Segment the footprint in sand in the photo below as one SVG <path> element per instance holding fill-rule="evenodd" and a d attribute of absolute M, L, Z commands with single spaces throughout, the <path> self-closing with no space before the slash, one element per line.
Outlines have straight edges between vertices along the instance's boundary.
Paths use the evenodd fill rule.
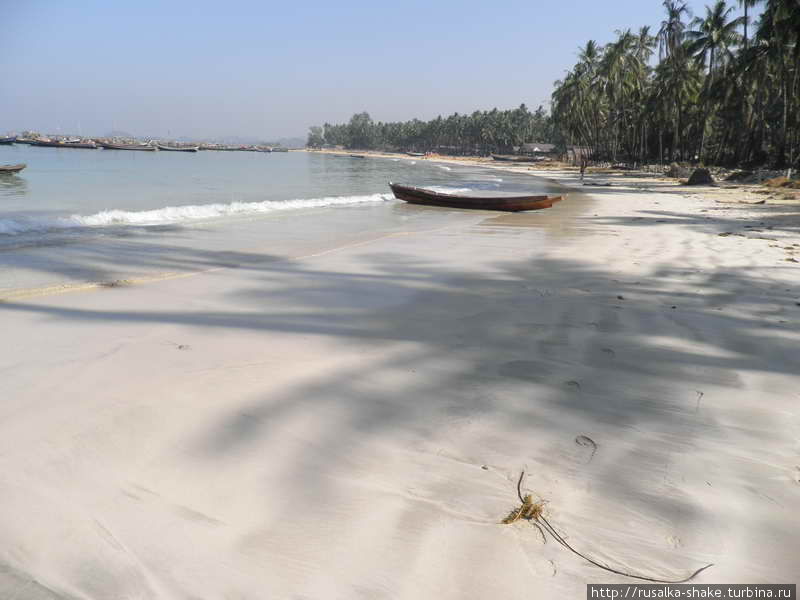
<path fill-rule="evenodd" d="M 591 454 L 589 458 L 586 462 L 587 465 L 593 458 L 597 450 L 597 444 L 592 439 L 584 435 L 580 435 L 575 438 L 575 443 L 579 445 L 584 447 L 591 448 Z"/>

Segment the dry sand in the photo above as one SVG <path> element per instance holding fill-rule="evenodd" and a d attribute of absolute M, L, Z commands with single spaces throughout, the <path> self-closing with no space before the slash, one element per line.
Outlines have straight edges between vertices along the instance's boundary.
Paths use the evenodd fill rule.
<path fill-rule="evenodd" d="M 627 582 L 571 554 L 526 522 L 500 525 L 516 501 L 516 478 L 526 470 L 525 490 L 546 501 L 546 518 L 577 548 L 615 567 L 655 577 L 680 578 L 711 562 L 697 583 L 788 583 L 800 574 L 800 263 L 797 206 L 736 204 L 745 197 L 734 190 L 688 190 L 655 178 L 595 173 L 591 182 L 614 182 L 540 213 L 501 215 L 477 212 L 427 231 L 392 232 L 356 243 L 336 243 L 302 258 L 250 262 L 150 283 L 6 300 L 0 306 L 0 598 L 203 599 L 513 599 L 585 597 L 585 583 Z M 575 172 L 552 171 L 550 178 L 575 184 Z"/>

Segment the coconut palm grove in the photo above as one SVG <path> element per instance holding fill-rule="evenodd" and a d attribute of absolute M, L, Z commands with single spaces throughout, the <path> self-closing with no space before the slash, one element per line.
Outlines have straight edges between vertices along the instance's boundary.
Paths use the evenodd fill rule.
<path fill-rule="evenodd" d="M 563 150 L 574 145 L 585 149 L 594 160 L 641 164 L 658 162 L 689 161 L 713 165 L 765 166 L 796 169 L 800 160 L 800 0 L 737 0 L 745 14 L 736 17 L 735 5 L 721 0 L 705 8 L 705 14 L 692 16 L 686 3 L 675 0 L 664 0 L 661 24 L 616 32 L 616 39 L 603 47 L 591 39 L 579 50 L 578 61 L 562 80 L 554 82 L 550 113 L 541 107 L 532 112 L 524 104 L 513 110 L 476 111 L 469 115 L 456 114 L 427 121 L 374 122 L 366 111 L 353 116 L 348 123 L 311 127 L 307 146 L 337 145 L 352 148 L 412 151 L 431 151 L 468 155 L 513 151 L 526 142 L 553 143 Z"/>

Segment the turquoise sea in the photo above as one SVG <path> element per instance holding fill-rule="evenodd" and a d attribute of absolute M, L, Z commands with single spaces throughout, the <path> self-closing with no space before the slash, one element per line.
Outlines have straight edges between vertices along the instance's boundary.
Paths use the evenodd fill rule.
<path fill-rule="evenodd" d="M 466 217 L 465 212 L 408 205 L 394 199 L 386 183 L 392 181 L 450 191 L 484 190 L 498 193 L 551 192 L 557 188 L 543 180 L 522 174 L 415 159 L 363 158 L 306 152 L 272 153 L 202 151 L 197 153 L 145 152 L 45 148 L 17 145 L 0 147 L 0 164 L 26 163 L 28 167 L 17 175 L 0 175 L 0 289 L 81 282 L 207 267 L 221 252 L 238 253 L 261 244 L 280 257 L 318 247 L 336 235 L 348 240 L 408 227 L 413 222 L 417 228 Z M 199 265 L 182 257 L 190 250 L 206 252 Z"/>

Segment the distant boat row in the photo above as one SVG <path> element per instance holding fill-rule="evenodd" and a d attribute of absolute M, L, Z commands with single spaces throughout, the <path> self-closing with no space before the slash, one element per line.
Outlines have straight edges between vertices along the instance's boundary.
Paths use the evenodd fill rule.
<path fill-rule="evenodd" d="M 25 144 L 32 146 L 62 148 L 96 149 L 101 148 L 115 150 L 152 151 L 197 152 L 201 150 L 210 151 L 229 151 L 274 152 L 288 152 L 288 148 L 280 147 L 236 146 L 227 146 L 215 144 L 207 144 L 195 146 L 176 146 L 158 143 L 120 143 L 104 141 L 73 139 L 60 140 L 42 139 L 30 139 L 15 137 L 2 137 L 0 141 L 0 145 Z"/>

